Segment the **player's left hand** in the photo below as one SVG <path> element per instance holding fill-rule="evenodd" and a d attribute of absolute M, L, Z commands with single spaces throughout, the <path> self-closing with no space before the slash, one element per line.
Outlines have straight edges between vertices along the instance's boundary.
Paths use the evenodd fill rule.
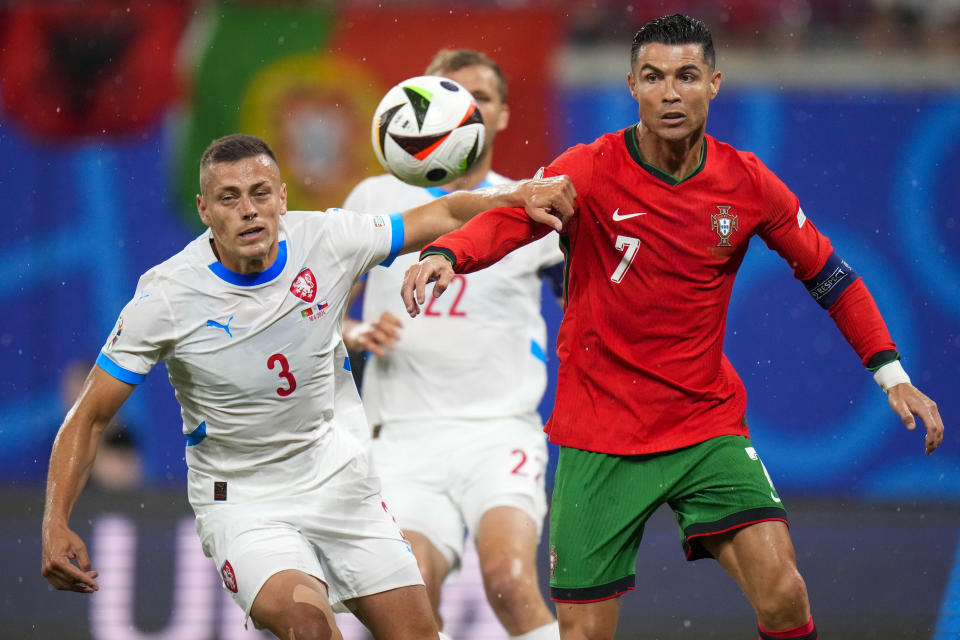
<path fill-rule="evenodd" d="M 455 274 L 452 265 L 446 258 L 440 255 L 430 255 L 410 267 L 405 274 L 401 290 L 401 295 L 407 311 L 411 317 L 415 317 L 419 314 L 420 308 L 426 301 L 426 285 L 434 281 L 433 297 L 439 297 L 451 282 Z"/>
<path fill-rule="evenodd" d="M 542 177 L 542 167 L 532 179 L 522 181 L 519 185 L 518 194 L 523 200 L 523 205 L 528 216 L 536 222 L 544 224 L 561 233 L 564 224 L 574 215 L 575 209 L 576 190 L 570 178 L 564 175 L 546 178 Z"/>
<path fill-rule="evenodd" d="M 908 430 L 914 430 L 916 426 L 916 417 L 921 419 L 926 429 L 925 446 L 925 451 L 928 456 L 940 445 L 943 439 L 944 425 L 935 402 L 909 383 L 905 382 L 891 387 L 887 390 L 889 403 L 894 412 L 898 414 Z"/>

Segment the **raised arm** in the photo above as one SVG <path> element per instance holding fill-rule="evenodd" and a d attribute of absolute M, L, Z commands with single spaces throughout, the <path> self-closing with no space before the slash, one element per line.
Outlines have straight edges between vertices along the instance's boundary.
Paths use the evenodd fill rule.
<path fill-rule="evenodd" d="M 42 575 L 57 589 L 89 593 L 99 589 L 96 580 L 97 572 L 91 570 L 91 564 L 84 542 L 69 527 L 69 517 L 90 473 L 101 434 L 135 387 L 111 376 L 95 365 L 87 378 L 80 396 L 66 417 L 58 433 L 53 446 L 48 473 L 42 531 Z"/>
<path fill-rule="evenodd" d="M 561 221 L 573 214 L 576 192 L 572 183 L 565 175 L 547 178 L 535 178 L 499 186 L 469 191 L 454 192 L 403 213 L 404 239 L 402 253 L 418 250 L 442 235 L 458 228 L 480 212 L 501 207 L 514 207 L 524 209 L 529 218 L 546 227 L 545 233 L 551 229 L 560 229 Z"/>

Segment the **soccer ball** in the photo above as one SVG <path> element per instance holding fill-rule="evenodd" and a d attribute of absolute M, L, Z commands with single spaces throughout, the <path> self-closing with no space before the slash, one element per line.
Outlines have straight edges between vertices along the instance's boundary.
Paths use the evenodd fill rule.
<path fill-rule="evenodd" d="M 437 76 L 420 76 L 401 82 L 388 91 L 377 108 L 372 123 L 372 142 L 377 158 L 387 171 L 405 182 L 420 186 L 435 186 L 445 184 L 467 172 L 482 152 L 485 131 L 480 110 L 470 93 L 462 86 L 450 79 Z"/>

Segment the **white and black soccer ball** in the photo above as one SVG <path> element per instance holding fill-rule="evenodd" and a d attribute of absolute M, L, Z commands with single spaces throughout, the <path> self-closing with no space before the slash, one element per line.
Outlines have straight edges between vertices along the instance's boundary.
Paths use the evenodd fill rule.
<path fill-rule="evenodd" d="M 420 186 L 438 186 L 451 181 L 467 172 L 481 154 L 483 148 L 485 131 L 481 114 L 476 102 L 466 89 L 452 80 L 438 76 L 420 76 L 403 81 L 389 90 L 376 109 L 372 125 L 372 143 L 378 159 L 386 170 L 405 182 Z"/>

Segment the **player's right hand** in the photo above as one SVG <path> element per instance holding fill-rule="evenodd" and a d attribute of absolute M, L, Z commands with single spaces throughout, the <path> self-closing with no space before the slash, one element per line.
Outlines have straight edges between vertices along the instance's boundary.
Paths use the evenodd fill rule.
<path fill-rule="evenodd" d="M 575 214 L 576 196 L 576 189 L 568 176 L 564 175 L 546 178 L 542 177 L 545 169 L 541 166 L 532 179 L 518 182 L 518 192 L 524 196 L 524 207 L 527 214 L 534 221 L 549 226 L 558 232 L 562 232 L 564 224 Z"/>
<path fill-rule="evenodd" d="M 344 341 L 348 349 L 352 351 L 368 351 L 380 357 L 385 356 L 389 350 L 393 349 L 400 337 L 400 330 L 403 324 L 396 316 L 387 311 L 383 313 L 377 321 L 372 323 L 361 323 L 354 321 L 348 327 L 345 319 Z"/>
<path fill-rule="evenodd" d="M 419 314 L 421 305 L 426 302 L 426 285 L 434 281 L 433 298 L 439 297 L 447 288 L 455 275 L 452 265 L 446 258 L 440 255 L 430 255 L 412 266 L 406 271 L 401 290 L 401 295 L 406 309 L 412 319 Z"/>
<path fill-rule="evenodd" d="M 78 535 L 65 526 L 44 527 L 42 546 L 43 546 L 41 574 L 58 590 L 68 590 L 84 593 L 91 593 L 98 590 L 99 586 L 95 580 L 99 573 L 91 570 L 91 564 L 85 545 Z"/>

